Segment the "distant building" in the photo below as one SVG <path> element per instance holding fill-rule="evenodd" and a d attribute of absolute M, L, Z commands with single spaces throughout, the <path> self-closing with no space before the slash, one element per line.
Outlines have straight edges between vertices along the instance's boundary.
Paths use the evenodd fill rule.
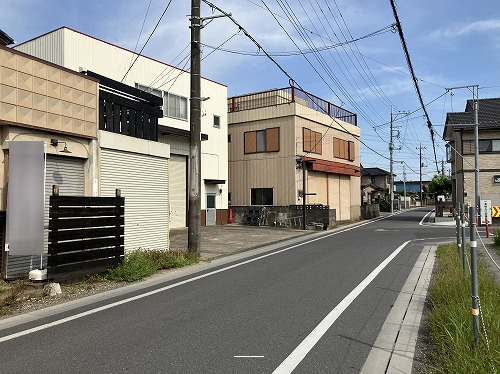
<path fill-rule="evenodd" d="M 361 173 L 362 173 L 361 180 L 361 192 L 363 203 L 371 203 L 378 199 L 386 199 L 386 195 L 390 190 L 390 173 L 384 170 L 377 167 L 371 168 L 362 168 Z"/>
<path fill-rule="evenodd" d="M 443 137 L 447 142 L 447 160 L 451 165 L 452 187 L 452 199 L 453 203 L 459 202 L 474 205 L 475 197 L 475 173 L 474 118 L 473 101 L 468 99 L 464 112 L 452 112 L 447 114 Z M 478 99 L 478 111 L 479 167 L 479 192 L 481 200 L 491 200 L 493 206 L 500 206 L 500 98 Z"/>
<path fill-rule="evenodd" d="M 360 216 L 360 183 L 359 140 L 360 132 L 355 114 L 317 97 L 294 87 L 289 87 L 228 98 L 229 182 L 230 201 L 232 205 L 289 205 L 302 204 L 303 171 L 297 167 L 303 162 L 306 170 L 305 179 L 307 196 L 306 204 L 322 204 L 336 210 L 336 220 L 358 220 Z"/>

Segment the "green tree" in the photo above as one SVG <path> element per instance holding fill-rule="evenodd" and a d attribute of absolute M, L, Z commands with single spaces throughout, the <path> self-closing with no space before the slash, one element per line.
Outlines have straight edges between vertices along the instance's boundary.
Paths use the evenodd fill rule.
<path fill-rule="evenodd" d="M 442 172 L 441 174 L 437 174 L 433 177 L 428 186 L 428 188 L 429 192 L 434 193 L 436 197 L 439 195 L 449 196 L 451 192 L 452 186 L 451 180 L 444 174 Z"/>

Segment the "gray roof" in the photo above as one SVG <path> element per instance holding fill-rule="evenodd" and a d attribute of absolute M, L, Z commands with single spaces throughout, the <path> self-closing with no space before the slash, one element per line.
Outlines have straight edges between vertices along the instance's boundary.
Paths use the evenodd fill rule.
<path fill-rule="evenodd" d="M 375 168 L 362 168 L 362 176 L 377 176 L 390 175 L 390 173 L 384 170 L 377 167 Z"/>
<path fill-rule="evenodd" d="M 453 112 L 447 113 L 445 129 L 443 135 L 445 139 L 450 138 L 452 131 L 472 131 L 474 128 L 474 119 L 473 100 L 467 100 L 466 108 L 464 112 Z M 492 98 L 490 99 L 479 99 L 478 108 L 478 118 L 479 128 L 483 130 L 494 129 L 500 129 L 500 98 Z"/>
<path fill-rule="evenodd" d="M 13 39 L 3 31 L 0 28 L 0 45 L 2 45 L 6 46 L 14 43 L 14 39 Z"/>

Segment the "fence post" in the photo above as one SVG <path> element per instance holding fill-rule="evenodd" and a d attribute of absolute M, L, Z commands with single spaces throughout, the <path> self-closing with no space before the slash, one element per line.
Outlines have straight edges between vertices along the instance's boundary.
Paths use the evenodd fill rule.
<path fill-rule="evenodd" d="M 462 257 L 463 273 L 465 276 L 466 272 L 466 239 L 465 230 L 466 226 L 465 213 L 465 207 L 463 203 L 460 203 L 461 219 L 461 243 L 463 244 L 461 249 L 462 251 Z"/>
<path fill-rule="evenodd" d="M 458 255 L 462 254 L 461 253 L 461 247 L 462 245 L 460 231 L 460 207 L 460 203 L 458 203 L 456 204 L 455 213 L 456 231 L 457 247 Z"/>
<path fill-rule="evenodd" d="M 478 332 L 479 334 L 479 301 L 478 290 L 477 267 L 477 254 L 476 227 L 476 223 L 475 219 L 470 219 L 470 245 L 471 265 L 471 269 L 472 311 L 472 317 L 473 339 L 474 345 L 477 346 L 479 341 Z M 476 211 L 476 207 L 470 207 L 469 211 L 472 218 Z"/>

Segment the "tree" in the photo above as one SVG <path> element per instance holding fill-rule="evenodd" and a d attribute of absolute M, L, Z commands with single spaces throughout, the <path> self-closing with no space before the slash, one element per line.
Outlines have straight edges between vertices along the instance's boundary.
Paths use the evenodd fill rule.
<path fill-rule="evenodd" d="M 451 180 L 444 174 L 442 172 L 441 174 L 437 174 L 433 177 L 428 186 L 428 188 L 429 192 L 434 193 L 436 198 L 439 195 L 449 196 L 451 194 L 452 186 Z"/>

